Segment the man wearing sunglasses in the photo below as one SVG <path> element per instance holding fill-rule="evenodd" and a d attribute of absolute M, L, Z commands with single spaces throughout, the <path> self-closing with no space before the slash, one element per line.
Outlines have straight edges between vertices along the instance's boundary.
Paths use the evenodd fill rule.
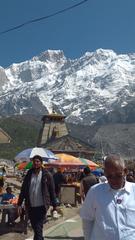
<path fill-rule="evenodd" d="M 127 169 L 126 169 L 124 160 L 118 156 L 114 155 L 109 155 L 106 159 L 104 163 L 104 167 L 105 175 L 108 181 L 107 183 L 100 183 L 92 187 L 89 191 L 82 206 L 80 213 L 82 219 L 84 235 L 85 240 L 135 240 L 135 183 L 129 182 L 126 181 Z"/>

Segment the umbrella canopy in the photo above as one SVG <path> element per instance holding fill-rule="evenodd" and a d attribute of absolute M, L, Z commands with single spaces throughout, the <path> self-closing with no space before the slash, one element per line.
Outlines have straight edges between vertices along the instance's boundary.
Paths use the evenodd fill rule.
<path fill-rule="evenodd" d="M 17 162 L 21 162 L 28 161 L 36 155 L 40 155 L 43 159 L 43 160 L 48 161 L 48 159 L 55 159 L 56 161 L 57 157 L 49 150 L 44 148 L 37 147 L 33 147 L 35 148 L 29 148 L 24 150 L 18 154 L 16 155 L 15 160 Z"/>
<path fill-rule="evenodd" d="M 60 166 L 67 167 L 71 167 L 84 166 L 88 166 L 92 169 L 95 169 L 98 165 L 93 162 L 89 160 L 85 159 L 85 161 L 83 160 L 68 154 L 60 153 L 62 154 L 56 154 L 56 156 L 60 159 L 53 161 L 50 160 L 49 163 L 49 165 L 57 167 L 62 167 Z"/>
<path fill-rule="evenodd" d="M 29 162 L 21 162 L 21 163 L 17 165 L 18 170 L 23 170 L 27 164 Z"/>
<path fill-rule="evenodd" d="M 84 158 L 79 158 L 83 164 L 84 163 L 86 165 L 90 166 L 90 168 L 94 170 L 95 169 L 98 167 L 99 167 L 99 165 L 92 161 Z"/>
<path fill-rule="evenodd" d="M 77 161 L 76 162 L 80 160 L 76 157 L 69 154 L 61 153 L 58 154 L 55 154 L 55 155 L 60 162 L 66 162 L 64 163 L 68 162 L 66 163 L 71 162 Z"/>
<path fill-rule="evenodd" d="M 27 170 L 31 168 L 32 168 L 33 164 L 33 162 L 31 161 L 29 162 L 22 162 L 15 165 L 15 167 L 19 170 Z"/>
<path fill-rule="evenodd" d="M 33 162 L 31 161 L 29 162 L 28 162 L 24 169 L 27 170 L 31 168 L 32 168 L 33 164 Z"/>

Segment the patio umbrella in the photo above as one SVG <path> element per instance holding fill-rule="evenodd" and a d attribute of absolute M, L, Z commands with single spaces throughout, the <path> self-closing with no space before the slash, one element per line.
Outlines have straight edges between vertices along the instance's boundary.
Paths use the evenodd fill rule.
<path fill-rule="evenodd" d="M 15 167 L 19 170 L 27 170 L 31 168 L 32 168 L 33 164 L 33 162 L 31 161 L 29 162 L 22 162 L 15 165 Z"/>
<path fill-rule="evenodd" d="M 33 162 L 31 161 L 29 162 L 28 162 L 24 169 L 27 170 L 31 168 L 32 168 L 33 164 Z"/>
<path fill-rule="evenodd" d="M 55 154 L 55 155 L 57 158 L 58 159 L 62 162 L 68 162 L 66 163 L 71 162 L 77 161 L 80 160 L 76 157 L 72 155 L 64 153 L 58 153 L 60 154 Z"/>
<path fill-rule="evenodd" d="M 62 154 L 56 154 L 56 156 L 60 159 L 53 161 L 50 160 L 48 163 L 50 166 L 59 167 L 74 167 L 85 166 L 89 166 L 92 170 L 93 168 L 95 169 L 98 165 L 93 162 L 89 160 L 86 161 L 85 159 L 85 161 L 73 156 L 68 154 L 60 153 Z"/>
<path fill-rule="evenodd" d="M 92 161 L 84 158 L 79 158 L 83 164 L 84 163 L 86 165 L 88 165 L 91 169 L 95 170 L 98 166 L 99 168 L 99 165 Z"/>
<path fill-rule="evenodd" d="M 53 152 L 47 149 L 39 147 L 35 147 L 33 148 L 29 148 L 24 150 L 16 155 L 15 160 L 17 162 L 21 162 L 28 161 L 36 155 L 40 155 L 43 159 L 44 161 L 48 161 L 48 159 L 55 159 L 56 161 L 57 157 L 53 154 Z"/>
<path fill-rule="evenodd" d="M 22 163 L 18 164 L 17 169 L 20 170 L 24 170 L 24 169 L 28 162 L 20 162 Z"/>

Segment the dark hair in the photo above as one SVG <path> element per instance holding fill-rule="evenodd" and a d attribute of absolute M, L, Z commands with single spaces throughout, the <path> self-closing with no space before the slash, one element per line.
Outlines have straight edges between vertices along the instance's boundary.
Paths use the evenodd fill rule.
<path fill-rule="evenodd" d="M 41 156 L 40 155 L 36 155 L 31 159 L 33 160 L 37 159 L 41 161 L 42 163 L 43 161 L 43 160 Z"/>
<path fill-rule="evenodd" d="M 8 190 L 12 191 L 12 189 L 9 185 L 6 189 L 7 192 Z"/>
<path fill-rule="evenodd" d="M 88 166 L 84 168 L 84 172 L 86 175 L 90 173 L 91 171 L 89 167 Z"/>

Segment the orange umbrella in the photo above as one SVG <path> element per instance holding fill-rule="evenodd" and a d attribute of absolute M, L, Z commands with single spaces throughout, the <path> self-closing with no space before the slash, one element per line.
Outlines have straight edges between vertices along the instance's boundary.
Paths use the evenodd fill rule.
<path fill-rule="evenodd" d="M 95 169 L 98 165 L 93 162 L 89 160 L 86 161 L 86 159 L 82 161 L 82 160 L 78 158 L 68 154 L 60 153 L 62 154 L 56 154 L 56 156 L 60 159 L 56 160 L 50 161 L 49 165 L 57 167 L 62 167 L 60 166 L 67 167 L 71 167 L 84 166 L 88 165 L 91 169 Z"/>
<path fill-rule="evenodd" d="M 72 163 L 76 162 L 80 163 L 80 162 L 79 158 L 76 157 L 68 154 L 62 153 L 58 154 L 55 154 L 56 157 L 58 157 L 58 160 L 55 160 L 55 162 L 60 161 L 62 163 L 67 163 L 72 162 L 70 163 L 74 162 Z"/>

